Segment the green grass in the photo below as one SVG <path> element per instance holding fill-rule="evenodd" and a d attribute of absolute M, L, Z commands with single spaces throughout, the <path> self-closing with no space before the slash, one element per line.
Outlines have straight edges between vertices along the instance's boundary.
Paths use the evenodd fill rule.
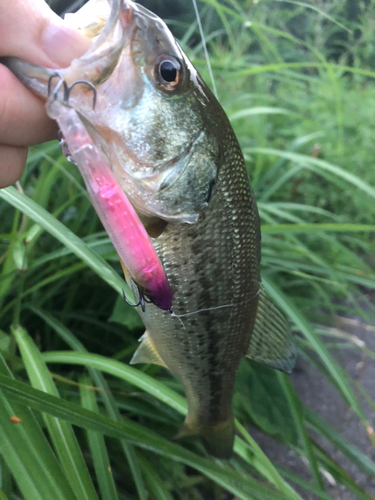
<path fill-rule="evenodd" d="M 55 142 L 31 149 L 28 166 L 19 186 L 0 191 L 0 499 L 118 499 L 193 500 L 222 498 L 223 489 L 237 499 L 304 498 L 308 491 L 317 498 L 332 499 L 321 472 L 326 471 L 358 499 L 371 498 L 311 436 L 318 434 L 365 474 L 375 477 L 374 462 L 300 401 L 288 377 L 246 360 L 240 366 L 234 399 L 237 428 L 234 457 L 228 463 L 207 458 L 198 440 L 173 441 L 187 408 L 180 384 L 158 366 L 145 365 L 135 368 L 128 365 L 143 329 L 137 313 L 124 303 L 121 290 L 131 293 L 123 280 L 117 257 L 91 206 L 75 167 L 64 160 Z M 199 5 L 219 99 L 230 117 L 241 144 L 257 198 L 262 222 L 262 272 L 266 289 L 292 322 L 304 362 L 313 363 L 344 399 L 349 410 L 368 432 L 368 418 L 358 397 L 357 385 L 339 364 L 328 336 L 339 317 L 353 314 L 365 324 L 374 324 L 375 306 L 368 301 L 366 311 L 361 308 L 361 291 L 375 289 L 374 249 L 375 148 L 373 139 L 375 98 L 373 44 L 374 0 L 349 23 L 342 2 L 295 2 L 203 0 Z M 249 434 L 249 423 L 306 459 L 312 476 L 310 480 L 300 478 L 291 471 L 271 463 Z M 197 27 L 178 17 L 170 22 L 180 35 L 182 45 L 208 82 L 209 76 Z M 348 331 L 336 331 L 335 340 L 373 360 L 375 354 L 366 347 L 352 341 Z M 290 486 L 299 485 L 300 496 Z M 9 420 L 16 415 L 22 422 Z"/>

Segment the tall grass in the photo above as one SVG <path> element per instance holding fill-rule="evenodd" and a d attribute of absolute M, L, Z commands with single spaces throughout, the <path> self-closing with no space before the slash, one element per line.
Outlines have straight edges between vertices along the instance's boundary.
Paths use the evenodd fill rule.
<path fill-rule="evenodd" d="M 143 329 L 138 315 L 123 302 L 121 290 L 126 290 L 117 257 L 93 210 L 75 167 L 65 161 L 55 142 L 31 149 L 25 173 L 19 185 L 0 191 L 0 499 L 160 499 L 278 498 L 299 499 L 309 492 L 317 498 L 329 499 L 324 478 L 327 472 L 358 499 L 372 498 L 313 438 L 312 431 L 325 439 L 361 471 L 375 477 L 375 464 L 356 447 L 300 401 L 288 377 L 246 360 L 240 367 L 234 401 L 237 429 L 234 457 L 228 463 L 207 458 L 198 440 L 171 441 L 187 409 L 180 385 L 159 367 L 147 365 L 136 368 L 127 365 Z M 340 316 L 354 314 L 365 324 L 374 324 L 374 306 L 369 300 L 364 311 L 362 291 L 375 289 L 375 271 L 373 266 L 375 181 L 372 107 L 375 97 L 371 31 L 375 2 L 371 0 L 355 24 L 346 19 L 342 2 L 270 2 L 204 0 L 199 6 L 219 99 L 231 119 L 242 146 L 262 219 L 262 273 L 267 291 L 291 320 L 304 363 L 313 363 L 342 396 L 371 439 L 371 427 L 353 381 L 339 364 L 326 340 Z M 312 476 L 310 482 L 270 462 L 248 432 L 250 422 L 306 459 Z M 197 27 L 175 18 L 170 27 L 178 27 L 183 47 L 208 82 L 209 76 Z M 375 354 L 358 342 L 350 344 L 372 358 Z M 340 332 L 343 344 L 351 337 L 343 328 Z M 301 497 L 289 485 L 300 485 Z"/>

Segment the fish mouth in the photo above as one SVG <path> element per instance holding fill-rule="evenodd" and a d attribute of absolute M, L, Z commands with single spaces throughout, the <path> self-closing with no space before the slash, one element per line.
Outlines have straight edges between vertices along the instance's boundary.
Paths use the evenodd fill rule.
<path fill-rule="evenodd" d="M 90 13 L 90 18 L 87 19 L 85 9 L 89 4 L 84 5 L 77 13 L 68 15 L 68 22 L 76 29 L 95 41 L 85 54 L 83 58 L 87 59 L 92 56 L 96 58 L 100 55 L 107 55 L 108 48 L 112 54 L 120 47 L 122 47 L 129 41 L 132 32 L 135 27 L 141 29 L 145 27 L 145 23 L 156 22 L 160 19 L 156 15 L 144 7 L 129 0 L 108 0 L 110 11 L 108 8 L 103 10 L 103 2 L 96 2 L 92 6 Z"/>
<path fill-rule="evenodd" d="M 72 96 L 73 107 L 80 112 L 93 139 L 112 163 L 115 176 L 137 211 L 146 216 L 158 217 L 169 222 L 195 223 L 199 216 L 197 210 L 202 206 L 191 201 L 194 193 L 190 194 L 185 206 L 176 206 L 172 192 L 176 189 L 177 196 L 184 191 L 184 177 L 192 178 L 187 173 L 192 158 L 206 133 L 198 131 L 193 138 L 181 136 L 179 147 L 168 151 L 162 147 L 148 155 L 149 148 L 138 148 L 139 141 L 133 139 L 132 130 L 125 116 L 131 117 L 130 110 L 136 107 L 141 100 L 144 90 L 150 88 L 145 80 L 151 81 L 154 66 L 155 54 L 160 51 L 161 33 L 165 39 L 166 52 L 175 47 L 175 42 L 171 34 L 163 27 L 163 22 L 154 14 L 143 7 L 127 0 L 112 0 L 108 18 L 88 51 L 81 58 L 74 61 L 66 71 L 69 80 L 78 73 L 82 66 L 86 70 L 87 80 L 98 86 L 98 97 L 95 110 L 78 94 Z"/>
<path fill-rule="evenodd" d="M 87 68 L 93 69 L 93 74 L 86 78 L 91 81 L 94 85 L 100 85 L 110 78 L 117 65 L 123 49 L 130 41 L 134 19 L 135 4 L 128 0 L 108 0 L 110 7 L 109 16 L 108 9 L 103 11 L 103 2 L 97 2 L 92 4 L 92 8 L 89 12 L 91 17 L 85 21 L 84 10 L 88 3 L 76 13 L 71 15 L 70 24 L 76 20 L 78 26 L 78 30 L 83 32 L 87 36 L 93 39 L 93 43 L 86 53 L 78 59 L 73 60 L 67 71 L 70 74 L 74 73 L 74 66 L 85 65 L 87 71 L 91 71 Z"/>

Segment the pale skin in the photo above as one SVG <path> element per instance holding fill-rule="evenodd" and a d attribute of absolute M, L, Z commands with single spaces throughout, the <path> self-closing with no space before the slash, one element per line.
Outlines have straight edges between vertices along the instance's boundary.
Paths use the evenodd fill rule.
<path fill-rule="evenodd" d="M 67 67 L 72 59 L 81 55 L 89 48 L 91 41 L 74 31 L 66 27 L 63 22 L 48 6 L 43 0 L 0 0 L 0 56 L 16 56 L 33 63 L 52 68 Z M 40 143 L 56 138 L 57 132 L 56 124 L 46 114 L 44 102 L 23 86 L 13 74 L 4 66 L 0 64 L 0 188 L 11 185 L 19 179 L 23 171 L 26 162 L 28 147 Z"/>

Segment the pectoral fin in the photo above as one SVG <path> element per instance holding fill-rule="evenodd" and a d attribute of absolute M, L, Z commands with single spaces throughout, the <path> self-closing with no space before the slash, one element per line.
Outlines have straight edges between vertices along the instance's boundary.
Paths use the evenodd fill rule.
<path fill-rule="evenodd" d="M 151 338 L 146 330 L 140 339 L 141 343 L 134 354 L 129 364 L 148 363 L 159 365 L 167 368 L 164 362 L 160 356 Z"/>
<path fill-rule="evenodd" d="M 286 319 L 284 316 L 266 294 L 263 288 L 261 288 L 259 298 L 256 319 L 249 346 L 246 356 L 249 358 L 288 373 L 292 372 L 296 357 L 296 347 L 293 337 Z"/>

